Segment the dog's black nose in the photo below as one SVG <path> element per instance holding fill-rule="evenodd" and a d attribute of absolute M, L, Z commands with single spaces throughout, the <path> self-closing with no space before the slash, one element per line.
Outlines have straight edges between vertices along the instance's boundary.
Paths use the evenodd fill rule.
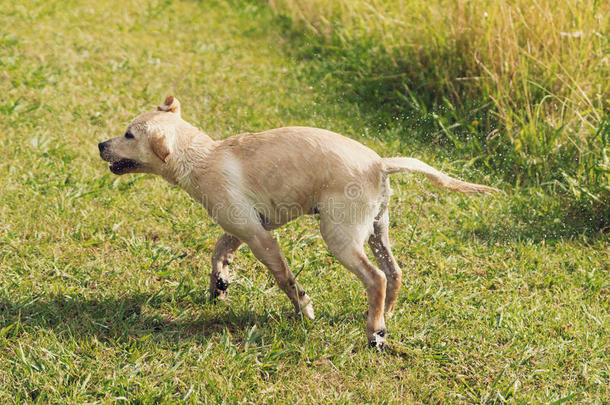
<path fill-rule="evenodd" d="M 101 153 L 104 149 L 106 145 L 106 143 L 104 142 L 100 142 L 98 145 L 99 150 Z"/>

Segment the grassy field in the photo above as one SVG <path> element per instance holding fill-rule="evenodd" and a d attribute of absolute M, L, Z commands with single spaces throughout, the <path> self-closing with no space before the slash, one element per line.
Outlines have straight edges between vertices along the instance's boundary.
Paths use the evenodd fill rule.
<path fill-rule="evenodd" d="M 416 126 L 429 128 L 420 135 L 421 139 L 452 147 L 476 166 L 495 170 L 506 180 L 512 183 L 542 186 L 548 192 L 564 199 L 569 209 L 563 220 L 580 223 L 581 228 L 610 229 L 610 3 L 593 0 L 565 0 L 559 6 L 555 0 L 472 0 L 468 1 L 416 0 L 268 0 L 279 15 L 285 17 L 291 29 L 307 37 L 306 54 L 313 54 L 322 61 L 321 75 L 325 81 L 334 81 L 348 97 L 369 108 L 383 125 L 402 126 L 402 136 L 413 136 L 409 129 Z"/>
<path fill-rule="evenodd" d="M 349 97 L 332 81 L 319 79 L 323 71 L 337 66 L 310 50 L 307 40 L 292 31 L 291 23 L 260 2 L 112 0 L 104 2 L 28 0 L 3 4 L 0 13 L 0 150 L 0 387 L 0 403 L 82 403 L 87 402 L 174 403 L 357 403 L 606 403 L 610 395 L 610 252 L 607 234 L 577 231 L 563 222 L 564 201 L 537 185 L 526 188 L 508 182 L 501 172 L 470 164 L 468 153 L 424 140 L 428 126 L 380 125 L 374 110 Z M 303 218 L 276 232 L 289 263 L 314 301 L 317 317 L 313 323 L 293 316 L 291 304 L 245 246 L 234 261 L 235 276 L 227 302 L 209 303 L 207 283 L 211 253 L 221 231 L 185 193 L 151 176 L 141 175 L 113 176 L 97 155 L 97 142 L 122 133 L 132 116 L 157 106 L 168 93 L 180 97 L 184 117 L 218 139 L 243 131 L 255 131 L 285 125 L 312 125 L 347 134 L 385 155 L 412 155 L 465 179 L 501 187 L 506 194 L 470 197 L 439 191 L 417 176 L 393 176 L 391 233 L 395 254 L 405 274 L 396 312 L 388 322 L 390 349 L 380 355 L 367 347 L 364 332 L 366 297 L 360 282 L 328 254 L 312 218 Z"/>

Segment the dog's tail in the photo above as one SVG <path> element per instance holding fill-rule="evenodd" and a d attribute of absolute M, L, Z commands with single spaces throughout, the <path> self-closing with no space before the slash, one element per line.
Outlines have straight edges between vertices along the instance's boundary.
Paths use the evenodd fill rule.
<path fill-rule="evenodd" d="M 438 170 L 415 158 L 397 157 L 393 158 L 383 158 L 383 172 L 390 174 L 400 172 L 416 172 L 424 174 L 432 183 L 441 188 L 445 188 L 463 193 L 471 193 L 500 192 L 497 188 L 467 182 L 453 178 Z"/>

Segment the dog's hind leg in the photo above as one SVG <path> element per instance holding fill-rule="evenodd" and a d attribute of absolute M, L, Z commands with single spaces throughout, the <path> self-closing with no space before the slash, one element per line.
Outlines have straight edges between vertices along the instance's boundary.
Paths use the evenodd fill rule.
<path fill-rule="evenodd" d="M 391 251 L 388 231 L 389 221 L 387 208 L 384 207 L 374 222 L 374 232 L 369 238 L 368 242 L 375 257 L 378 265 L 385 274 L 387 281 L 385 301 L 385 312 L 389 313 L 393 312 L 395 304 L 401 284 L 402 276 L 402 272 L 395 259 Z"/>
<path fill-rule="evenodd" d="M 365 254 L 362 246 L 364 242 L 366 231 L 366 225 L 344 224 L 338 223 L 327 217 L 321 217 L 320 226 L 322 235 L 332 253 L 343 265 L 360 279 L 366 288 L 368 300 L 367 338 L 370 346 L 382 349 L 386 343 L 385 337 L 386 331 L 384 316 L 384 305 L 386 289 L 386 275 L 371 263 Z"/>
<path fill-rule="evenodd" d="M 257 259 L 261 261 L 272 273 L 278 285 L 288 296 L 294 305 L 297 312 L 301 312 L 305 317 L 314 320 L 314 312 L 310 297 L 305 292 L 297 282 L 294 275 L 290 270 L 286 260 L 280 249 L 279 244 L 272 235 L 261 227 L 257 232 L 244 239 Z"/>
<path fill-rule="evenodd" d="M 212 257 L 212 269 L 210 275 L 210 293 L 212 298 L 224 298 L 229 284 L 229 266 L 233 259 L 235 251 L 241 246 L 242 242 L 237 238 L 225 232 L 217 242 Z"/>

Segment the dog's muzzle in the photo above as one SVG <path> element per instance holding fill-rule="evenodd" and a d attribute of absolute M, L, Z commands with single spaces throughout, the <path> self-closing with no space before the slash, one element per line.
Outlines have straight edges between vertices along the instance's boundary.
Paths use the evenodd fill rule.
<path fill-rule="evenodd" d="M 129 159 L 117 159 L 108 153 L 107 146 L 108 148 L 108 141 L 98 143 L 98 147 L 100 154 L 100 156 L 103 160 L 111 163 L 109 167 L 110 171 L 115 174 L 119 175 L 127 173 L 138 167 L 139 163 L 133 160 Z"/>

